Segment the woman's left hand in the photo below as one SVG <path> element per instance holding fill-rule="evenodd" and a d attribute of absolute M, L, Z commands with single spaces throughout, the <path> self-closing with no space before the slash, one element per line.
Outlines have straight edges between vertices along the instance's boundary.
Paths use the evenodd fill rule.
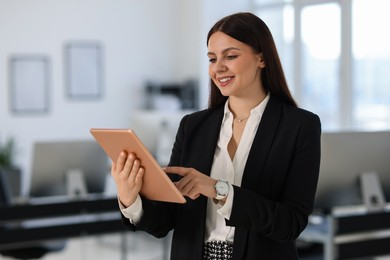
<path fill-rule="evenodd" d="M 215 198 L 217 194 L 214 187 L 217 181 L 214 179 L 200 172 L 193 168 L 177 167 L 165 167 L 164 169 L 166 173 L 170 173 L 179 175 L 183 177 L 181 180 L 175 183 L 176 186 L 183 196 L 186 196 L 192 199 L 198 198 L 201 194 L 207 197 L 211 198 Z"/>

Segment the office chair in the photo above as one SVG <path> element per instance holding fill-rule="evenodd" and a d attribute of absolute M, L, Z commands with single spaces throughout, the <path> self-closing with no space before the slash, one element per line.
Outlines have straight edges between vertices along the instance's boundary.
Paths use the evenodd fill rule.
<path fill-rule="evenodd" d="M 12 249 L 0 250 L 1 255 L 17 259 L 38 259 L 50 252 L 54 252 L 64 250 L 66 243 L 66 241 L 50 241 L 48 242 L 39 242 L 33 245 L 27 247 L 19 248 Z M 5 175 L 4 171 L 0 168 L 0 207 L 6 207 L 10 205 L 11 201 L 12 194 L 10 188 L 7 177 Z M 0 229 L 5 229 L 7 228 L 6 224 L 2 224 L 4 225 L 0 225 Z"/>

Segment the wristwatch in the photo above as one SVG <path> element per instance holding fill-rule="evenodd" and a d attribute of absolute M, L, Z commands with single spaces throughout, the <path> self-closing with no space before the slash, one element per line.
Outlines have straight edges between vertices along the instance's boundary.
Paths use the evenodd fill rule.
<path fill-rule="evenodd" d="M 216 187 L 215 188 L 217 195 L 215 198 L 216 200 L 220 200 L 226 198 L 228 196 L 230 188 L 228 181 L 224 180 L 218 180 L 214 187 Z"/>

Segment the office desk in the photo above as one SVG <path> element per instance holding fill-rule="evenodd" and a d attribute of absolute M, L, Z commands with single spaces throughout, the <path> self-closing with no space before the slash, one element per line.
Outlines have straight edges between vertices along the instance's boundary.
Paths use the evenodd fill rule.
<path fill-rule="evenodd" d="M 386 207 L 383 211 L 373 212 L 368 212 L 365 206 L 338 207 L 333 209 L 331 214 L 320 216 L 311 216 L 312 220 L 307 227 L 302 233 L 298 239 L 308 242 L 321 243 L 324 247 L 324 260 L 347 259 L 355 259 L 359 258 L 386 255 L 390 255 L 390 203 Z"/>
<path fill-rule="evenodd" d="M 42 241 L 62 239 L 76 237 L 86 235 L 92 235 L 117 232 L 124 231 L 118 206 L 117 198 L 107 197 L 95 197 L 81 200 L 71 200 L 49 201 L 37 203 L 29 203 L 21 205 L 14 205 L 7 207 L 0 207 L 0 245 L 0 249 L 11 249 L 26 246 L 35 242 Z"/>

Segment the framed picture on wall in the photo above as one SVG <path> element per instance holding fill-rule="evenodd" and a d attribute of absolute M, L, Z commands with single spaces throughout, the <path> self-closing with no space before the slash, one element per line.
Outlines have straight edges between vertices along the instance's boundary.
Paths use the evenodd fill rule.
<path fill-rule="evenodd" d="M 19 56 L 11 56 L 9 60 L 9 76 L 10 98 L 10 107 L 12 112 L 17 113 L 45 113 L 49 111 L 49 61 L 47 57 L 38 55 L 37 56 L 21 55 Z"/>
<path fill-rule="evenodd" d="M 68 97 L 72 99 L 93 98 L 99 98 L 102 96 L 103 88 L 103 73 L 102 48 L 100 44 L 96 42 L 71 42 L 65 45 L 66 90 Z"/>

